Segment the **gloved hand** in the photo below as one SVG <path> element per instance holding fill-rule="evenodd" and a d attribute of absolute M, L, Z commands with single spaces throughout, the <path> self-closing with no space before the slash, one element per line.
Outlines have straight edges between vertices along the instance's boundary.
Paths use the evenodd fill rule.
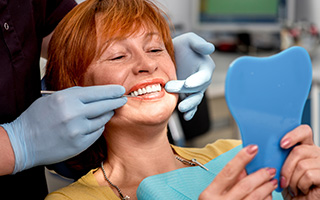
<path fill-rule="evenodd" d="M 188 33 L 177 37 L 173 39 L 174 46 L 175 52 L 175 56 L 177 67 L 177 81 L 171 81 L 166 84 L 165 88 L 167 92 L 176 93 L 181 93 L 190 94 L 183 101 L 179 103 L 178 108 L 181 112 L 185 112 L 184 117 L 185 120 L 191 120 L 197 110 L 197 107 L 201 102 L 205 91 L 210 84 L 212 80 L 212 75 L 215 68 L 215 65 L 213 61 L 210 56 L 214 51 L 214 45 L 205 41 L 205 40 L 193 33 Z"/>
<path fill-rule="evenodd" d="M 70 88 L 38 99 L 12 123 L 2 125 L 8 134 L 15 154 L 15 166 L 13 174 L 38 165 L 51 164 L 65 160 L 83 151 L 96 141 L 101 135 L 104 130 L 105 124 L 110 120 L 114 113 L 113 110 L 122 106 L 127 102 L 127 97 L 120 97 L 126 92 L 122 86 L 112 85 L 107 86 L 79 87 Z"/>

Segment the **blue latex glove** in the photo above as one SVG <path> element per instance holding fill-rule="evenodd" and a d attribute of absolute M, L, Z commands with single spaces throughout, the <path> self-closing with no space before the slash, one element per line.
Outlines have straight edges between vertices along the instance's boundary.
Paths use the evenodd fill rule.
<path fill-rule="evenodd" d="M 215 68 L 215 64 L 210 56 L 214 51 L 214 45 L 205 41 L 205 40 L 193 33 L 188 33 L 177 37 L 173 39 L 173 41 L 175 52 L 175 56 L 177 67 L 177 81 L 171 81 L 166 84 L 165 88 L 167 92 L 176 93 L 183 93 L 188 95 L 178 106 L 179 111 L 184 113 L 184 120 L 191 120 L 197 110 L 197 107 L 201 102 L 205 91 L 210 84 L 212 79 L 212 75 Z"/>
<path fill-rule="evenodd" d="M 114 113 L 113 110 L 122 106 L 128 101 L 126 97 L 119 98 L 124 94 L 125 90 L 122 86 L 109 85 L 107 86 L 79 87 L 70 88 L 38 99 L 12 123 L 2 125 L 8 134 L 15 154 L 15 166 L 13 174 L 32 167 L 39 165 L 51 164 L 65 160 L 83 151 L 96 141 L 101 135 L 104 130 L 105 124 L 110 120 Z"/>

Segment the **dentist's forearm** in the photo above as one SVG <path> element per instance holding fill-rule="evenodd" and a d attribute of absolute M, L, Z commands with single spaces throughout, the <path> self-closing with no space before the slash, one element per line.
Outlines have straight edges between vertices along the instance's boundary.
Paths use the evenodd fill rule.
<path fill-rule="evenodd" d="M 15 163 L 14 151 L 13 150 L 10 142 L 9 137 L 6 131 L 0 125 L 0 176 L 5 175 L 11 174 L 13 171 Z"/>

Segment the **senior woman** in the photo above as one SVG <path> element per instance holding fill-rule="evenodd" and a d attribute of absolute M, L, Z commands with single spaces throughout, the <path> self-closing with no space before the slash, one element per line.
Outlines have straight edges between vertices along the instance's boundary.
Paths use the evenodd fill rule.
<path fill-rule="evenodd" d="M 136 191 L 141 181 L 147 177 L 168 172 L 187 167 L 204 164 L 241 144 L 238 140 L 220 140 L 201 149 L 181 148 L 170 145 L 167 136 L 167 126 L 168 120 L 177 104 L 177 94 L 172 94 L 165 91 L 164 86 L 168 81 L 176 79 L 176 73 L 173 46 L 169 28 L 162 11 L 149 0 L 87 0 L 69 13 L 58 26 L 52 38 L 49 49 L 49 57 L 47 67 L 47 84 L 51 90 L 59 90 L 75 86 L 110 85 L 122 85 L 126 91 L 126 95 L 130 95 L 127 104 L 115 111 L 115 115 L 107 124 L 102 138 L 89 149 L 69 162 L 71 167 L 87 174 L 76 182 L 67 187 L 50 194 L 46 199 L 129 199 L 136 199 Z M 246 175 L 244 168 L 247 163 L 254 158 L 258 150 L 257 146 L 251 145 L 239 151 L 235 157 L 217 176 L 204 192 L 200 195 L 199 199 L 271 199 L 271 193 L 278 185 L 277 181 L 273 179 L 276 170 L 271 168 L 262 169 L 250 175 Z M 310 131 L 301 127 L 287 135 L 283 143 L 283 147 L 287 148 L 299 142 L 313 150 L 315 155 L 319 155 L 319 151 L 310 141 Z M 286 171 L 283 187 L 290 185 L 296 191 L 300 190 L 299 184 L 292 184 L 292 174 L 297 172 Z M 287 169 L 292 169 L 297 162 L 302 159 L 294 154 L 287 164 Z M 306 186 L 303 194 L 308 194 L 319 189 L 310 185 L 310 190 Z M 297 132 L 302 133 L 298 138 L 294 137 Z M 195 158 L 200 162 L 193 162 L 190 158 Z"/>

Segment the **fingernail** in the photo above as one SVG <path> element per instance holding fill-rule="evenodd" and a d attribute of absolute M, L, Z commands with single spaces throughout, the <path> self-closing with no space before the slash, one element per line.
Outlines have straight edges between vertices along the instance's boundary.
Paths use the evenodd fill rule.
<path fill-rule="evenodd" d="M 274 177 L 276 173 L 276 169 L 274 168 L 268 168 L 267 170 L 270 175 L 270 176 Z"/>
<path fill-rule="evenodd" d="M 274 185 L 275 188 L 278 187 L 278 181 L 276 179 L 272 179 L 270 182 Z"/>
<path fill-rule="evenodd" d="M 252 155 L 253 154 L 255 154 L 258 150 L 258 146 L 256 145 L 249 145 L 247 148 L 247 152 Z"/>
<path fill-rule="evenodd" d="M 281 176 L 280 179 L 280 187 L 282 188 L 286 188 L 287 186 L 287 181 L 285 177 L 283 176 Z"/>
<path fill-rule="evenodd" d="M 290 139 L 289 138 L 284 140 L 281 142 L 281 147 L 284 148 L 288 148 L 290 145 Z"/>

